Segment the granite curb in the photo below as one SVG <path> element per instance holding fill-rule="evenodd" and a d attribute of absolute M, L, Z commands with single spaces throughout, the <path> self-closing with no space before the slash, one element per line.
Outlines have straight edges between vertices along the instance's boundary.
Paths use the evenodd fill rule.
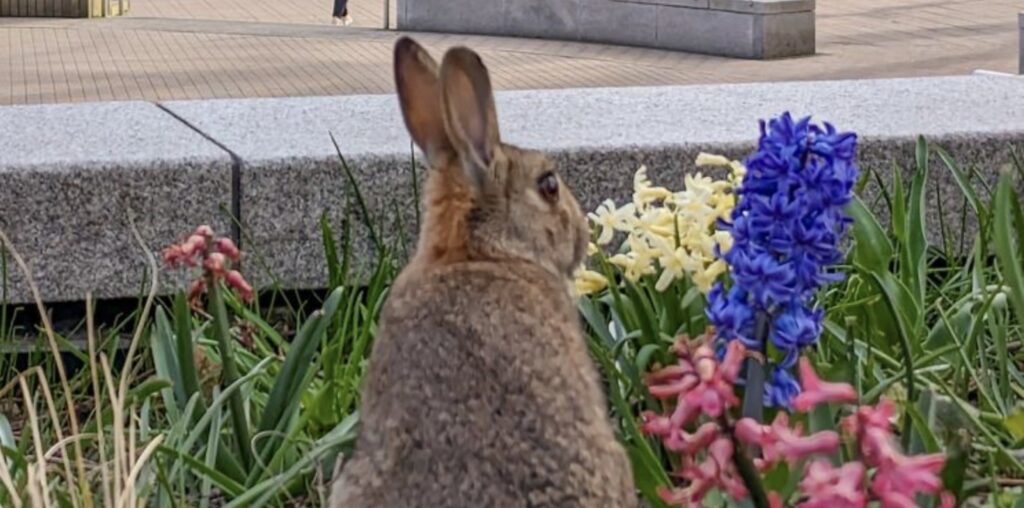
<path fill-rule="evenodd" d="M 354 270 L 364 276 L 374 265 L 379 248 L 361 214 L 364 204 L 377 238 L 403 255 L 415 242 L 417 209 L 415 181 L 422 180 L 423 168 L 412 163 L 414 152 L 392 95 L 120 103 L 0 108 L 0 225 L 33 264 L 34 274 L 46 301 L 78 301 L 91 289 L 98 298 L 137 296 L 145 278 L 145 262 L 131 235 L 130 216 L 153 251 L 203 222 L 235 235 L 249 254 L 245 270 L 256 285 L 298 289 L 323 288 L 327 278 L 320 224 L 325 217 L 339 237 L 345 223 L 351 232 Z M 550 153 L 588 210 L 606 198 L 629 199 L 634 170 L 645 164 L 654 182 L 678 188 L 702 150 L 742 158 L 754 148 L 759 120 L 789 111 L 796 115 L 813 114 L 861 136 L 860 164 L 890 180 L 893 163 L 911 167 L 917 135 L 924 135 L 990 182 L 1024 143 L 1024 78 L 976 75 L 930 78 L 498 92 L 497 103 L 505 141 Z M 974 224 L 959 228 L 964 203 L 956 198 L 956 183 L 935 159 L 928 217 L 931 240 L 939 240 L 939 213 L 957 236 L 970 237 Z M 11 273 L 9 301 L 26 302 L 29 295 L 22 278 Z M 879 194 L 874 185 L 864 193 L 869 201 Z M 165 275 L 165 282 L 179 286 L 183 281 Z"/>

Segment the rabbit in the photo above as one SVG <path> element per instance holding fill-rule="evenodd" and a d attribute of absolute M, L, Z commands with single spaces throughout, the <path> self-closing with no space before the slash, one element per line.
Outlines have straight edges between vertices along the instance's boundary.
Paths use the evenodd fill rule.
<path fill-rule="evenodd" d="M 636 507 L 637 499 L 630 463 L 613 430 L 597 370 L 590 359 L 569 283 L 586 250 L 590 233 L 580 206 L 544 154 L 501 143 L 489 74 L 477 53 L 460 46 L 447 51 L 440 66 L 413 40 L 403 36 L 394 47 L 394 71 L 405 126 L 430 163 L 424 194 L 425 216 L 415 253 L 397 278 L 386 301 L 363 388 L 360 433 L 354 452 L 333 483 L 330 506 L 335 508 L 408 507 L 441 508 L 456 507 Z"/>

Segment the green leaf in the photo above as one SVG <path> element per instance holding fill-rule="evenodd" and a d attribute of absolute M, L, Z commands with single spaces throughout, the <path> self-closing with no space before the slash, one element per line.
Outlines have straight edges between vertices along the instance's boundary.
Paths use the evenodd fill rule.
<path fill-rule="evenodd" d="M 901 243 L 906 241 L 907 236 L 906 229 L 907 220 L 906 201 L 903 179 L 903 169 L 894 163 L 892 173 L 893 177 L 892 186 L 892 198 L 890 211 L 891 215 L 890 219 L 892 232 Z"/>
<path fill-rule="evenodd" d="M 1018 198 L 1013 189 L 1013 181 L 1010 172 L 1003 172 L 996 189 L 995 205 L 994 238 L 995 250 L 1001 273 L 1007 286 L 1009 286 L 1011 299 L 1015 307 L 1017 317 L 1024 316 L 1024 262 L 1021 258 L 1015 244 L 1012 220 L 1014 216 L 1013 203 Z M 1024 237 L 1015 241 L 1024 242 Z"/>
<path fill-rule="evenodd" d="M 658 492 L 659 487 L 666 485 L 659 481 L 660 471 L 652 469 L 650 463 L 643 450 L 636 446 L 627 446 L 627 452 L 632 466 L 634 479 L 637 489 L 641 491 L 648 503 L 653 506 L 668 507 L 660 499 Z"/>
<path fill-rule="evenodd" d="M 648 372 L 652 357 L 660 353 L 663 349 L 661 345 L 657 344 L 647 344 L 642 346 L 637 354 L 635 363 L 639 372 L 644 373 Z"/>
<path fill-rule="evenodd" d="M 967 470 L 969 463 L 969 455 L 971 448 L 971 435 L 961 428 L 950 441 L 945 452 L 946 456 L 946 461 L 941 474 L 944 487 L 955 496 L 961 504 L 964 499 L 964 484 L 967 474 Z"/>
<path fill-rule="evenodd" d="M 172 386 L 172 384 L 170 380 L 154 377 L 152 377 L 133 387 L 129 392 L 129 401 L 133 404 L 140 404 L 153 394 Z"/>
<path fill-rule="evenodd" d="M 945 165 L 949 170 L 975 215 L 982 224 L 987 217 L 986 211 L 975 189 L 970 183 L 967 177 L 954 159 L 944 150 L 940 147 L 936 147 L 936 152 Z M 984 230 L 984 227 L 979 228 Z"/>
<path fill-rule="evenodd" d="M 900 267 L 900 272 L 905 285 L 910 289 L 910 293 L 918 307 L 923 307 L 925 298 L 927 277 L 926 256 L 928 241 L 926 235 L 926 189 L 929 169 L 928 164 L 928 148 L 927 143 L 923 137 L 919 137 L 916 152 L 916 169 L 911 183 L 909 209 L 906 219 L 905 238 L 901 245 L 901 258 L 903 262 Z"/>
<path fill-rule="evenodd" d="M 1015 441 L 1020 441 L 1024 440 L 1024 409 L 1018 409 L 1003 419 L 1002 423 L 1006 430 L 1011 434 Z"/>
<path fill-rule="evenodd" d="M 661 508 L 668 508 L 657 493 L 658 486 L 671 486 L 670 479 L 647 439 L 640 430 L 633 412 L 622 391 L 622 385 L 618 380 L 620 375 L 608 353 L 601 342 L 591 337 L 588 343 L 592 353 L 607 381 L 608 395 L 613 407 L 618 414 L 623 443 L 632 462 L 635 483 L 650 506 Z"/>
<path fill-rule="evenodd" d="M 769 471 L 764 477 L 764 487 L 769 491 L 780 492 L 784 492 L 790 482 L 791 472 L 789 468 L 788 463 L 783 461 L 778 464 Z"/>
<path fill-rule="evenodd" d="M 828 404 L 819 404 L 809 413 L 808 418 L 809 433 L 815 433 L 823 431 L 835 431 L 837 430 L 831 409 Z M 827 455 L 834 466 L 841 466 L 841 458 L 839 452 L 837 451 Z M 774 488 L 769 485 L 770 490 L 782 491 L 781 488 Z"/>
<path fill-rule="evenodd" d="M 259 445 L 260 464 L 267 464 L 269 459 L 275 456 L 282 441 L 281 437 L 288 423 L 295 415 L 305 389 L 315 373 L 310 369 L 314 357 L 331 320 L 339 308 L 344 291 L 344 287 L 338 287 L 330 294 L 322 310 L 315 313 L 305 323 L 296 337 L 271 391 L 258 428 L 258 434 L 270 434 Z M 251 484 L 264 470 L 260 468 L 253 468 L 246 484 Z"/>
<path fill-rule="evenodd" d="M 297 478 L 314 463 L 326 455 L 332 450 L 342 447 L 355 440 L 357 436 L 356 427 L 359 420 L 359 413 L 353 413 L 345 418 L 332 430 L 314 443 L 311 449 L 307 451 L 285 471 L 253 486 L 227 504 L 224 508 L 256 508 L 266 505 L 275 497 L 283 495 L 287 485 Z"/>
<path fill-rule="evenodd" d="M 16 448 L 16 443 L 10 422 L 4 414 L 0 413 L 0 446 L 12 448 Z"/>
<path fill-rule="evenodd" d="M 326 210 L 322 214 L 320 220 L 320 226 L 325 257 L 327 264 L 329 288 L 335 288 L 344 284 L 344 275 L 341 270 L 341 265 L 332 229 L 328 217 Z"/>
<path fill-rule="evenodd" d="M 208 312 L 213 318 L 212 330 L 221 356 L 222 374 L 225 384 L 232 384 L 237 382 L 240 378 L 235 359 L 236 350 L 233 346 L 234 341 L 231 337 L 229 319 L 223 297 L 224 287 L 217 280 L 212 283 L 207 282 L 208 305 Z M 229 401 L 232 421 L 232 430 L 235 435 L 239 454 L 244 467 L 251 468 L 253 464 L 253 459 L 251 451 L 250 431 L 245 410 L 246 404 L 238 390 L 230 393 Z"/>
<path fill-rule="evenodd" d="M 184 398 L 185 402 L 200 390 L 198 376 L 195 368 L 192 319 L 185 293 L 178 293 L 175 298 L 173 306 L 176 343 L 176 356 L 182 384 Z"/>
<path fill-rule="evenodd" d="M 870 273 L 869 278 L 882 292 L 890 310 L 896 318 L 899 343 L 903 354 L 904 374 L 908 400 L 913 401 L 916 396 L 915 388 L 914 363 L 913 349 L 911 343 L 911 337 L 917 337 L 921 335 L 914 332 L 913 327 L 906 322 L 906 318 L 898 305 L 899 293 L 894 289 L 899 287 L 899 284 L 894 284 L 875 273 Z M 909 436 L 909 420 L 903 431 L 904 447 L 908 445 Z"/>
<path fill-rule="evenodd" d="M 184 463 L 198 476 L 208 479 L 219 488 L 231 497 L 235 497 L 241 495 L 244 490 L 243 486 L 232 479 L 215 468 L 210 467 L 200 460 L 178 450 L 161 445 L 156 448 L 158 452 Z"/>
<path fill-rule="evenodd" d="M 889 264 L 892 257 L 892 246 L 886 234 L 878 221 L 869 209 L 864 204 L 859 197 L 855 196 L 853 200 L 847 207 L 847 213 L 854 219 L 853 230 L 855 241 L 855 249 L 853 255 L 855 261 L 873 271 L 879 272 L 888 271 Z"/>
<path fill-rule="evenodd" d="M 937 453 L 941 449 L 937 438 L 935 434 L 936 424 L 935 414 L 932 402 L 932 391 L 924 390 L 917 404 L 905 404 L 905 410 L 911 419 L 913 431 L 910 440 L 910 445 L 907 452 L 915 455 L 925 453 Z"/>

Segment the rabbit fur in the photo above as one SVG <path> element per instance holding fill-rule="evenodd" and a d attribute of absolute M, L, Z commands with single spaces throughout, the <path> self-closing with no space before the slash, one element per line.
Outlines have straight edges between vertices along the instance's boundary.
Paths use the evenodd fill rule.
<path fill-rule="evenodd" d="M 408 507 L 632 507 L 638 505 L 629 462 L 613 431 L 597 372 L 589 356 L 569 284 L 586 251 L 590 231 L 579 205 L 544 154 L 501 143 L 489 74 L 476 52 L 459 46 L 447 51 L 440 66 L 415 41 L 402 37 L 395 46 L 395 77 L 403 116 L 409 132 L 431 165 L 424 191 L 425 215 L 415 255 L 394 283 L 384 309 L 363 388 L 360 435 L 354 453 L 333 485 L 331 508 Z"/>

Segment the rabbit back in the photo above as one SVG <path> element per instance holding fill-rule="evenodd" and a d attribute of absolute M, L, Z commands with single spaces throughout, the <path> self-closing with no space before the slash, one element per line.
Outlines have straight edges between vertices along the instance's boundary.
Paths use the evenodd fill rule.
<path fill-rule="evenodd" d="M 611 427 L 596 371 L 589 357 L 573 304 L 567 293 L 548 272 L 530 263 L 469 262 L 430 269 L 399 279 L 385 307 L 364 390 L 361 433 L 356 452 L 334 489 L 335 507 L 416 506 L 436 508 L 469 506 L 622 507 L 637 505 L 628 460 Z"/>

